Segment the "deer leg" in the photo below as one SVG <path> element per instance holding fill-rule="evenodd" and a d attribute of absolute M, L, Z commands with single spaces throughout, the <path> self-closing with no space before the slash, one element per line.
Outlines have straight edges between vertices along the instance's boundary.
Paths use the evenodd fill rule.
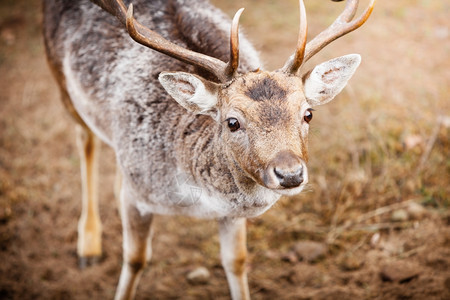
<path fill-rule="evenodd" d="M 82 207 L 81 214 L 78 225 L 78 238 L 77 251 L 79 258 L 80 267 L 83 268 L 90 264 L 97 262 L 102 253 L 101 238 L 102 227 L 99 215 L 98 204 L 98 153 L 100 145 L 98 138 L 86 127 L 77 124 L 76 132 L 77 134 L 77 144 L 80 156 L 82 185 Z"/>
<path fill-rule="evenodd" d="M 246 258 L 247 254 L 246 243 L 246 218 L 234 218 L 232 219 L 226 218 L 219 221 L 219 227 L 221 250 L 221 254 L 222 264 L 224 268 L 229 285 L 231 295 L 233 300 L 244 299 L 250 299 L 246 270 Z"/>
<path fill-rule="evenodd" d="M 116 200 L 117 206 L 118 211 L 120 216 L 122 215 L 121 211 L 120 198 L 120 193 L 122 186 L 122 174 L 120 169 L 118 165 L 116 167 L 115 181 L 114 184 L 114 195 Z"/>
<path fill-rule="evenodd" d="M 128 203 L 126 193 L 122 189 L 121 196 L 121 212 L 123 231 L 123 263 L 119 283 L 116 291 L 115 300 L 133 299 L 140 276 L 146 264 L 151 258 L 152 223 L 153 215 L 151 214 L 142 215 L 132 204 Z"/>

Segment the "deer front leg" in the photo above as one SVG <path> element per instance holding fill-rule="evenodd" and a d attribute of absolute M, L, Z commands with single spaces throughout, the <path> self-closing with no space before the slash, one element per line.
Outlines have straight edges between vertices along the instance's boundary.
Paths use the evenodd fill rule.
<path fill-rule="evenodd" d="M 76 132 L 77 138 L 77 144 L 80 157 L 82 188 L 82 207 L 81 214 L 78 225 L 78 236 L 77 251 L 81 268 L 85 267 L 89 264 L 96 262 L 100 257 L 102 253 L 101 240 L 102 227 L 99 215 L 98 204 L 98 155 L 100 144 L 98 138 L 87 128 L 77 124 Z"/>
<path fill-rule="evenodd" d="M 219 221 L 219 227 L 221 250 L 221 259 L 228 281 L 231 294 L 233 300 L 250 299 L 246 270 L 246 258 L 247 254 L 246 243 L 246 218 L 226 218 Z"/>
<path fill-rule="evenodd" d="M 129 203 L 126 189 L 121 190 L 121 214 L 123 230 L 123 263 L 119 283 L 116 291 L 115 300 L 133 299 L 140 276 L 146 264 L 151 259 L 151 249 L 152 229 L 151 227 L 153 218 L 152 214 L 141 215 L 135 206 Z"/>
<path fill-rule="evenodd" d="M 116 165 L 116 170 L 114 186 L 114 195 L 116 200 L 118 212 L 119 212 L 119 216 L 121 217 L 121 209 L 120 198 L 120 194 L 122 187 L 122 174 L 120 169 L 118 165 Z"/>

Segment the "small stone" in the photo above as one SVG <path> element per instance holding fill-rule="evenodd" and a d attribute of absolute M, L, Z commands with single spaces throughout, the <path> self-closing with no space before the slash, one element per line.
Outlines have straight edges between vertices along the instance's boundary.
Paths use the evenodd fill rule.
<path fill-rule="evenodd" d="M 286 253 L 284 253 L 281 257 L 281 259 L 284 261 L 290 262 L 290 263 L 294 264 L 298 262 L 298 258 L 295 252 L 294 251 L 290 251 Z"/>
<path fill-rule="evenodd" d="M 199 267 L 195 269 L 187 274 L 187 279 L 189 283 L 194 284 L 205 284 L 209 281 L 210 277 L 210 274 L 208 270 L 204 267 Z"/>
<path fill-rule="evenodd" d="M 424 143 L 424 139 L 419 135 L 409 135 L 404 138 L 404 143 L 406 150 L 409 150 L 417 146 L 423 145 Z"/>
<path fill-rule="evenodd" d="M 391 216 L 391 220 L 395 222 L 403 222 L 408 220 L 408 214 L 406 210 L 402 209 L 398 209 L 393 212 Z"/>
<path fill-rule="evenodd" d="M 280 254 L 277 252 L 272 250 L 268 250 L 264 252 L 265 257 L 271 260 L 275 260 L 280 259 Z"/>
<path fill-rule="evenodd" d="M 12 30 L 8 28 L 1 31 L 0 35 L 2 39 L 5 43 L 5 44 L 9 46 L 14 45 L 16 40 L 16 36 Z"/>
<path fill-rule="evenodd" d="M 373 248 L 377 247 L 380 241 L 380 238 L 381 236 L 379 232 L 377 232 L 373 234 L 370 240 L 370 244 Z"/>
<path fill-rule="evenodd" d="M 10 207 L 7 207 L 3 209 L 0 209 L 0 224 L 6 224 L 10 220 L 12 215 L 12 211 Z"/>
<path fill-rule="evenodd" d="M 313 262 L 324 256 L 325 256 L 327 250 L 327 246 L 323 243 L 312 241 L 302 241 L 297 243 L 296 243 L 293 248 L 296 254 L 299 259 L 308 262 Z"/>
<path fill-rule="evenodd" d="M 450 128 L 450 116 L 440 116 L 440 123 L 446 128 Z"/>
<path fill-rule="evenodd" d="M 348 254 L 350 255 L 346 255 L 340 262 L 339 265 L 343 271 L 353 271 L 357 270 L 361 268 L 363 264 L 363 261 L 359 258 L 352 254 Z"/>
<path fill-rule="evenodd" d="M 383 281 L 389 281 L 403 283 L 408 282 L 413 279 L 419 276 L 421 272 L 418 266 L 409 262 L 402 261 L 392 262 L 393 263 L 386 264 L 381 268 L 380 275 Z"/>
<path fill-rule="evenodd" d="M 415 220 L 419 220 L 423 219 L 426 215 L 427 214 L 427 210 L 421 205 L 417 203 L 413 202 L 412 202 L 407 206 L 406 210 L 409 215 L 410 218 Z"/>

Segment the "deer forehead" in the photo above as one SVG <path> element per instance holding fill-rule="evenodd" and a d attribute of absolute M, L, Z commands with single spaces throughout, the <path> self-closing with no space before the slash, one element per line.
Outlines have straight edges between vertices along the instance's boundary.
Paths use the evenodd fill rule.
<path fill-rule="evenodd" d="M 289 123 L 294 116 L 298 114 L 302 107 L 308 105 L 304 96 L 302 82 L 301 78 L 278 72 L 263 72 L 259 71 L 246 74 L 237 78 L 227 87 L 223 90 L 222 99 L 226 111 L 237 110 L 246 118 L 258 123 L 275 125 L 278 123 Z"/>

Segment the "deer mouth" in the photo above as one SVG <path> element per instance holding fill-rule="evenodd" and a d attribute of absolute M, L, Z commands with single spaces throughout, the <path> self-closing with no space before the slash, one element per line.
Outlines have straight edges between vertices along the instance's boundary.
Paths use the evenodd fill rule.
<path fill-rule="evenodd" d="M 305 182 L 294 188 L 287 188 L 271 189 L 274 191 L 279 194 L 286 196 L 294 196 L 300 194 L 303 190 L 306 185 L 306 183 Z"/>

